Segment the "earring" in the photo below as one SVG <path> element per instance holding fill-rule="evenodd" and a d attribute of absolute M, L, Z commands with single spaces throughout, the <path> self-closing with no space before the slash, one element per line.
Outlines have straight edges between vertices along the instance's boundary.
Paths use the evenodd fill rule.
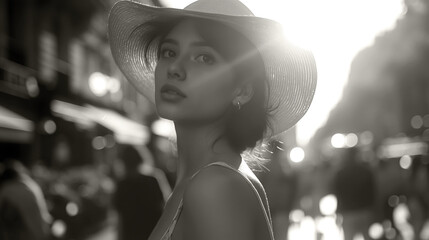
<path fill-rule="evenodd" d="M 241 110 L 241 105 L 240 101 L 238 101 L 234 104 L 233 105 L 238 109 L 236 110 Z"/>

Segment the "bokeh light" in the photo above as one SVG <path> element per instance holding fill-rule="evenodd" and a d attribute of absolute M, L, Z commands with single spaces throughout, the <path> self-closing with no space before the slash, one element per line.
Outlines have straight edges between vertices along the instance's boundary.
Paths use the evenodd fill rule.
<path fill-rule="evenodd" d="M 303 220 L 305 216 L 305 213 L 300 209 L 295 209 L 290 212 L 289 217 L 290 221 L 297 223 Z"/>
<path fill-rule="evenodd" d="M 397 206 L 399 204 L 400 200 L 398 196 L 397 195 L 393 195 L 389 197 L 388 200 L 388 205 L 393 208 Z"/>
<path fill-rule="evenodd" d="M 325 215 L 334 215 L 337 209 L 337 199 L 335 195 L 330 194 L 325 196 L 320 200 L 319 204 L 320 212 Z"/>
<path fill-rule="evenodd" d="M 26 81 L 26 88 L 28 93 L 30 97 L 36 97 L 38 96 L 40 91 L 39 92 L 39 87 L 37 81 L 38 80 L 34 77 L 29 77 Z"/>
<path fill-rule="evenodd" d="M 299 163 L 303 161 L 305 157 L 305 153 L 303 149 L 299 147 L 294 147 L 290 152 L 290 158 L 292 162 Z"/>
<path fill-rule="evenodd" d="M 106 139 L 102 136 L 98 136 L 94 138 L 93 137 L 92 143 L 92 147 L 97 150 L 100 150 L 104 148 L 105 146 L 106 148 Z"/>
<path fill-rule="evenodd" d="M 404 169 L 409 169 L 411 167 L 412 163 L 412 159 L 409 155 L 405 155 L 401 157 L 399 161 L 400 167 Z"/>
<path fill-rule="evenodd" d="M 99 97 L 104 96 L 108 91 L 108 82 L 106 77 L 104 74 L 97 72 L 95 72 L 90 75 L 88 83 L 89 83 L 89 87 L 90 89 L 94 94 L 95 95 Z"/>
<path fill-rule="evenodd" d="M 67 227 L 64 221 L 60 220 L 55 220 L 52 225 L 51 227 L 51 231 L 53 235 L 54 236 L 59 238 L 63 237 L 66 232 L 67 228 Z"/>
<path fill-rule="evenodd" d="M 346 142 L 345 143 L 346 139 L 344 134 L 337 133 L 333 135 L 331 139 L 331 145 L 335 148 L 342 148 L 344 147 Z"/>
<path fill-rule="evenodd" d="M 55 133 L 57 127 L 54 121 L 52 120 L 46 120 L 43 125 L 44 130 L 46 133 L 51 134 Z"/>
<path fill-rule="evenodd" d="M 67 203 L 66 207 L 66 211 L 69 216 L 76 216 L 79 212 L 79 208 L 77 204 L 73 202 L 68 202 L 70 203 Z"/>
<path fill-rule="evenodd" d="M 346 146 L 352 148 L 350 147 L 355 147 L 358 143 L 358 136 L 354 133 L 350 133 L 346 135 L 345 144 Z"/>
<path fill-rule="evenodd" d="M 368 232 L 369 236 L 373 239 L 379 239 L 383 236 L 384 232 L 383 227 L 380 223 L 376 222 L 378 223 L 373 223 L 370 227 Z"/>

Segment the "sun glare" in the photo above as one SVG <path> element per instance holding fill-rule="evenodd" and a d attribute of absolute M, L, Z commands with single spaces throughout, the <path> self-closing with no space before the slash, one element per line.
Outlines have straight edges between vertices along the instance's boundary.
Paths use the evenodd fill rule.
<path fill-rule="evenodd" d="M 355 0 L 351 1 L 333 0 L 320 1 L 316 0 L 243 0 L 257 16 L 270 18 L 283 24 L 285 35 L 290 41 L 302 47 L 312 50 L 315 57 L 318 69 L 318 83 L 314 100 L 306 116 L 298 123 L 297 132 L 298 143 L 302 146 L 306 144 L 317 129 L 324 124 L 331 110 L 341 98 L 343 88 L 347 81 L 351 62 L 359 51 L 372 44 L 376 36 L 394 27 L 397 20 L 403 12 L 403 5 L 402 0 Z"/>

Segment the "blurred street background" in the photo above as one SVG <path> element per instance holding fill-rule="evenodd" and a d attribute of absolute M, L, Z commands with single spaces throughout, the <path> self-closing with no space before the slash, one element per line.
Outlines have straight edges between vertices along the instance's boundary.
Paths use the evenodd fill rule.
<path fill-rule="evenodd" d="M 107 34 L 107 15 L 115 0 L 0 0 L 0 239 L 101 240 L 132 239 L 123 234 L 143 235 L 151 231 L 174 184 L 176 164 L 173 124 L 158 118 L 153 106 L 126 81 L 111 57 Z M 356 239 L 429 240 L 429 0 L 348 0 L 304 0 L 242 0 L 259 16 L 272 18 L 284 24 L 286 33 L 298 44 L 313 50 L 318 67 L 319 80 L 314 101 L 309 112 L 298 125 L 264 145 L 262 157 L 271 160 L 255 171 L 268 193 L 277 240 L 343 240 Z M 146 4 L 171 7 L 185 7 L 190 1 L 168 0 L 141 0 Z M 138 225 L 135 229 L 121 227 L 127 220 Z"/>

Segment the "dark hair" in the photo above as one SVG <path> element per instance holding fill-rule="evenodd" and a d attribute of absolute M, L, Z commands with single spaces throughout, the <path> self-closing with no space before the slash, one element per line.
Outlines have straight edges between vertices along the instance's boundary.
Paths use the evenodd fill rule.
<path fill-rule="evenodd" d="M 254 148 L 257 144 L 264 136 L 269 126 L 268 118 L 271 111 L 266 102 L 269 87 L 265 70 L 265 66 L 261 56 L 257 48 L 243 35 L 231 28 L 219 22 L 203 19 L 199 19 L 187 17 L 174 19 L 153 21 L 147 22 L 140 27 L 145 30 L 145 40 L 141 42 L 144 48 L 144 62 L 146 67 L 154 69 L 155 55 L 159 59 L 160 46 L 162 41 L 171 30 L 180 22 L 186 19 L 194 20 L 195 25 L 198 31 L 205 40 L 224 57 L 230 62 L 234 64 L 234 68 L 236 72 L 238 81 L 250 81 L 253 85 L 254 92 L 251 100 L 242 106 L 240 110 L 236 109 L 232 113 L 226 127 L 225 136 L 235 150 L 240 153 L 248 149 Z"/>

